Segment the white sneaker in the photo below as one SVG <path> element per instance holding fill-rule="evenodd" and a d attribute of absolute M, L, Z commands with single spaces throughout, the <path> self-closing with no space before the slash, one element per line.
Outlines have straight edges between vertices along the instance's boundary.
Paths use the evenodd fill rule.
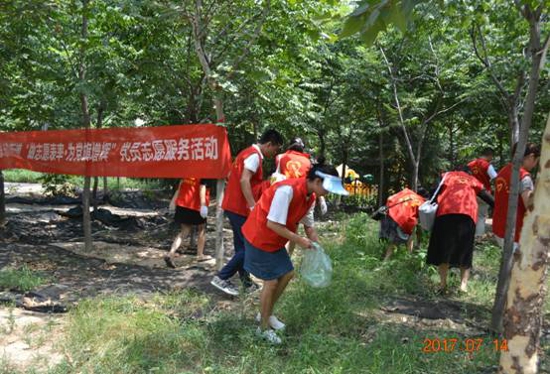
<path fill-rule="evenodd" d="M 278 345 L 282 343 L 282 340 L 279 338 L 274 330 L 269 329 L 262 331 L 260 327 L 258 327 L 256 331 L 256 334 L 260 337 L 266 340 L 270 343 L 273 344 Z"/>
<path fill-rule="evenodd" d="M 283 330 L 286 326 L 284 323 L 277 319 L 279 318 L 275 317 L 277 316 L 271 315 L 268 320 L 268 323 L 272 329 L 277 330 Z M 256 316 L 256 321 L 259 323 L 261 320 L 261 315 L 259 312 Z"/>

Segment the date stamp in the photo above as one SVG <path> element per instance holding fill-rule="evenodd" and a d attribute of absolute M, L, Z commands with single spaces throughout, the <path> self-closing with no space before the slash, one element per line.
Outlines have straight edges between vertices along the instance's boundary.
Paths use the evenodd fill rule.
<path fill-rule="evenodd" d="M 470 353 L 474 353 L 487 348 L 497 351 L 508 351 L 507 339 L 495 339 L 491 340 L 482 338 L 425 338 L 423 341 L 422 353 L 435 353 L 442 352 L 449 353 L 457 351 Z"/>

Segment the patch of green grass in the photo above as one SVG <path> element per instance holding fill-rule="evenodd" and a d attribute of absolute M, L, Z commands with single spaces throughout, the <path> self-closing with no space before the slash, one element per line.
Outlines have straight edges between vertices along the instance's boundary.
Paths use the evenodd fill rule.
<path fill-rule="evenodd" d="M 3 170 L 4 178 L 6 182 L 32 183 L 39 183 L 40 178 L 43 176 L 43 173 L 22 169 L 11 169 L 7 170 Z"/>
<path fill-rule="evenodd" d="M 29 291 L 46 282 L 47 279 L 30 270 L 25 264 L 21 268 L 15 269 L 7 268 L 0 270 L 0 289 L 9 290 L 15 290 L 23 292 Z"/>
<path fill-rule="evenodd" d="M 332 284 L 324 289 L 308 288 L 298 277 L 292 281 L 277 305 L 275 313 L 287 324 L 282 346 L 272 346 L 256 337 L 254 317 L 258 309 L 257 301 L 251 306 L 250 302 L 234 303 L 232 309 L 221 309 L 209 295 L 190 291 L 157 294 L 145 301 L 137 297 L 107 297 L 84 301 L 70 312 L 65 347 L 69 360 L 51 370 L 51 374 L 86 373 L 206 373 L 235 374 L 250 373 L 283 374 L 352 373 L 383 374 L 466 373 L 489 372 L 498 360 L 497 353 L 491 346 L 492 337 L 481 334 L 475 338 L 484 338 L 484 344 L 471 354 L 458 347 L 451 352 L 423 352 L 425 338 L 456 338 L 463 341 L 467 338 L 445 328 L 429 328 L 380 317 L 380 306 L 389 298 L 405 296 L 427 300 L 434 299 L 433 289 L 437 283 L 437 271 L 425 264 L 426 243 L 422 243 L 419 252 L 411 255 L 400 248 L 390 262 L 381 262 L 384 246 L 377 239 L 377 224 L 364 214 L 343 221 L 337 226 L 330 224 L 323 226 L 323 246 L 332 259 L 334 271 Z M 471 308 L 487 307 L 487 295 L 493 284 L 494 261 L 497 255 L 493 247 L 476 254 L 480 277 L 472 280 L 473 294 L 463 312 L 470 313 Z M 298 250 L 294 266 L 299 270 L 300 254 Z"/>

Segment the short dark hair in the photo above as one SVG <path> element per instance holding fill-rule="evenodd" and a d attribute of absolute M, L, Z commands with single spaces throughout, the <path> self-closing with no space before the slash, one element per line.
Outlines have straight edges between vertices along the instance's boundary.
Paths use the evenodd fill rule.
<path fill-rule="evenodd" d="M 481 154 L 483 156 L 492 156 L 494 155 L 494 151 L 493 149 L 489 147 L 486 147 L 482 149 Z"/>
<path fill-rule="evenodd" d="M 274 145 L 277 145 L 282 146 L 284 142 L 284 139 L 282 135 L 276 130 L 272 129 L 267 129 L 261 136 L 259 140 L 259 144 L 264 144 L 270 142 Z"/>
<path fill-rule="evenodd" d="M 304 141 L 300 138 L 299 137 L 295 137 L 290 140 L 287 150 L 291 150 L 299 152 L 304 152 L 305 146 Z"/>
<path fill-rule="evenodd" d="M 533 153 L 535 157 L 540 157 L 541 153 L 541 146 L 534 143 L 528 143 L 527 142 L 523 158 Z M 513 145 L 512 150 L 512 158 L 514 154 L 515 154 L 517 146 L 517 142 Z"/>
<path fill-rule="evenodd" d="M 322 173 L 339 177 L 339 176 L 338 172 L 334 166 L 330 165 L 326 165 L 323 163 L 317 163 L 312 166 L 307 175 L 307 179 L 311 180 L 315 180 L 317 178 L 322 178 L 316 174 L 317 171 L 322 172 Z"/>

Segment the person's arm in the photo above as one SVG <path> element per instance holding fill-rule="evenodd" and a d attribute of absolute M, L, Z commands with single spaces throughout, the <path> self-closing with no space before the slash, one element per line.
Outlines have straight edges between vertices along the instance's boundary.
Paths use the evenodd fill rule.
<path fill-rule="evenodd" d="M 205 184 L 201 184 L 199 189 L 200 201 L 200 213 L 201 217 L 206 218 L 208 214 L 208 208 L 206 204 L 206 192 L 207 188 Z"/>
<path fill-rule="evenodd" d="M 487 191 L 484 189 L 483 189 L 476 195 L 485 202 L 491 207 L 493 208 L 494 206 L 494 199 L 492 195 Z"/>
<path fill-rule="evenodd" d="M 173 196 L 169 204 L 169 211 L 174 211 L 175 209 L 175 204 L 179 191 L 180 188 L 183 181 L 183 180 L 178 184 L 178 188 L 175 191 Z"/>
<path fill-rule="evenodd" d="M 250 182 L 251 179 L 254 173 L 244 167 L 240 181 L 241 189 L 244 197 L 246 201 L 249 208 L 250 209 L 254 208 L 255 203 Z"/>
<path fill-rule="evenodd" d="M 281 224 L 268 220 L 267 223 L 267 227 L 273 231 L 278 235 L 298 244 L 301 248 L 311 248 L 312 244 L 311 240 L 300 236 L 295 233 L 291 231 L 285 226 Z M 307 230 L 306 233 L 307 235 Z"/>
<path fill-rule="evenodd" d="M 311 241 L 315 242 L 319 242 L 319 239 L 318 234 L 314 226 L 304 226 L 304 230 L 306 234 L 306 235 Z"/>
<path fill-rule="evenodd" d="M 534 188 L 534 184 L 532 178 L 529 176 L 525 176 L 521 181 L 521 186 L 520 195 L 523 201 L 525 207 L 527 207 L 531 196 L 533 193 Z"/>

